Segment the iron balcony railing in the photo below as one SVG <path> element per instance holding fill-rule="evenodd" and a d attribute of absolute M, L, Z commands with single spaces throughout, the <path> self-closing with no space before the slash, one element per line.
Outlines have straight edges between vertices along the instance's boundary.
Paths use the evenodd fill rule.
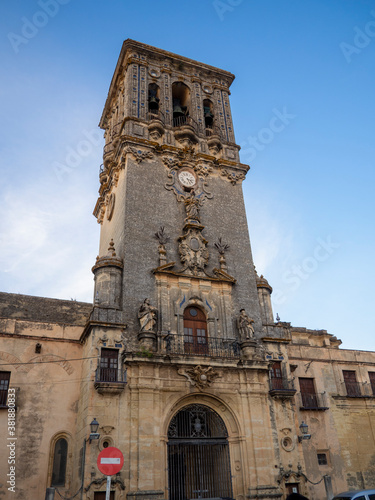
<path fill-rule="evenodd" d="M 284 378 L 271 378 L 270 381 L 270 391 L 294 391 L 295 393 L 295 389 L 293 380 L 289 380 Z"/>
<path fill-rule="evenodd" d="M 350 382 L 346 381 L 342 383 L 342 388 L 340 392 L 343 395 L 347 397 L 375 397 L 375 384 L 371 384 L 370 382 Z"/>
<path fill-rule="evenodd" d="M 147 118 L 149 121 L 153 120 L 157 120 L 161 121 L 164 126 L 165 124 L 165 117 L 164 113 L 159 110 L 149 110 L 148 113 Z"/>
<path fill-rule="evenodd" d="M 299 403 L 300 409 L 305 410 L 323 410 L 328 409 L 327 396 L 325 392 L 323 393 L 299 393 L 298 395 L 299 399 Z"/>
<path fill-rule="evenodd" d="M 187 115 L 184 115 L 173 118 L 173 128 L 178 128 L 187 125 L 192 127 L 197 134 L 201 134 L 202 133 L 202 129 L 201 127 L 191 116 Z"/>
<path fill-rule="evenodd" d="M 212 337 L 195 337 L 172 334 L 168 334 L 163 341 L 162 350 L 165 354 L 172 355 L 198 356 L 209 357 L 232 358 L 240 358 L 240 348 L 238 342 L 233 339 L 227 339 Z"/>
<path fill-rule="evenodd" d="M 219 136 L 221 139 L 225 139 L 224 132 L 220 127 L 216 125 L 211 125 L 213 126 L 206 126 L 205 131 L 206 138 L 207 137 L 215 136 Z"/>
<path fill-rule="evenodd" d="M 358 382 L 354 381 L 345 381 L 344 383 L 346 391 L 346 395 L 352 397 L 360 397 L 363 395 L 361 389 L 360 385 Z"/>
<path fill-rule="evenodd" d="M 127 375 L 126 370 L 119 368 L 102 368 L 98 367 L 95 372 L 95 382 L 111 383 L 126 384 L 127 382 Z"/>

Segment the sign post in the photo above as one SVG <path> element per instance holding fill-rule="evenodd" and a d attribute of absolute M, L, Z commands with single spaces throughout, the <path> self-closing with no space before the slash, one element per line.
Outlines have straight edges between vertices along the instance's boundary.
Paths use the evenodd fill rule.
<path fill-rule="evenodd" d="M 101 451 L 98 457 L 97 462 L 98 469 L 105 475 L 107 476 L 106 500 L 110 500 L 111 476 L 117 474 L 123 468 L 124 458 L 122 452 L 118 448 L 112 447 L 107 447 Z"/>

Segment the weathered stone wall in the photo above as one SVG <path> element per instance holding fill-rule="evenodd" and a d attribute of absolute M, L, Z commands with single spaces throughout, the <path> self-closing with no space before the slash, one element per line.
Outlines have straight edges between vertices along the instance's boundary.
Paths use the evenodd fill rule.
<path fill-rule="evenodd" d="M 296 365 L 294 373 L 297 388 L 299 389 L 298 377 L 314 378 L 316 391 L 325 408 L 317 411 L 301 410 L 300 398 L 297 402 L 297 413 L 299 423 L 303 420 L 309 425 L 311 440 L 304 442 L 303 446 L 307 475 L 314 482 L 319 481 L 324 474 L 331 475 L 334 494 L 349 489 L 375 488 L 374 468 L 375 452 L 375 439 L 373 431 L 375 424 L 375 396 L 370 385 L 368 372 L 375 372 L 375 353 L 314 346 L 320 340 L 323 345 L 322 333 L 318 333 L 315 340 L 313 332 L 309 331 L 310 342 L 313 346 L 301 344 L 297 345 L 299 335 L 295 335 L 294 343 L 288 347 L 290 364 Z M 342 370 L 351 370 L 356 372 L 359 394 L 355 397 L 347 396 Z M 328 465 L 319 465 L 317 459 L 318 452 L 327 453 Z M 322 482 L 319 486 L 309 486 L 314 495 L 323 495 L 324 487 Z M 306 332 L 302 332 L 302 337 L 306 337 Z"/>
<path fill-rule="evenodd" d="M 16 418 L 15 442 L 16 446 L 16 499 L 25 500 L 44 498 L 46 489 L 51 478 L 51 452 L 56 436 L 60 435 L 67 438 L 69 454 L 67 492 L 72 484 L 72 452 L 76 431 L 76 420 L 78 407 L 82 350 L 79 340 L 85 319 L 91 309 L 91 304 L 10 294 L 1 294 L 2 305 L 0 311 L 0 357 L 2 370 L 11 372 L 10 381 L 10 388 L 15 390 Z M 1 444 L 0 463 L 1 477 L 0 494 L 7 498 L 11 498 L 12 493 L 7 490 L 6 475 L 9 471 L 8 456 L 6 449 L 9 436 L 7 426 L 7 408 L 0 408 L 0 426 Z M 40 352 L 36 352 L 36 345 L 40 344 Z"/>

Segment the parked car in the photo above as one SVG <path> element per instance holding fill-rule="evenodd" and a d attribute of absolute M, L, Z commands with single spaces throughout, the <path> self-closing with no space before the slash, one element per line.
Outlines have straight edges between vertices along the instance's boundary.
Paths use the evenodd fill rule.
<path fill-rule="evenodd" d="M 356 500 L 375 500 L 375 489 L 370 489 L 366 490 L 349 491 L 338 494 L 332 499 L 334 500 L 349 500 L 347 499 Z"/>

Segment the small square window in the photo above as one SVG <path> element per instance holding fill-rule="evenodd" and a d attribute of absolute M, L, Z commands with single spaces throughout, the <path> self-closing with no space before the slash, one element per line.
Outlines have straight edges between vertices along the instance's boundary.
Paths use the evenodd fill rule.
<path fill-rule="evenodd" d="M 317 456 L 318 460 L 318 464 L 321 465 L 328 465 L 328 462 L 326 453 L 318 453 Z"/>

